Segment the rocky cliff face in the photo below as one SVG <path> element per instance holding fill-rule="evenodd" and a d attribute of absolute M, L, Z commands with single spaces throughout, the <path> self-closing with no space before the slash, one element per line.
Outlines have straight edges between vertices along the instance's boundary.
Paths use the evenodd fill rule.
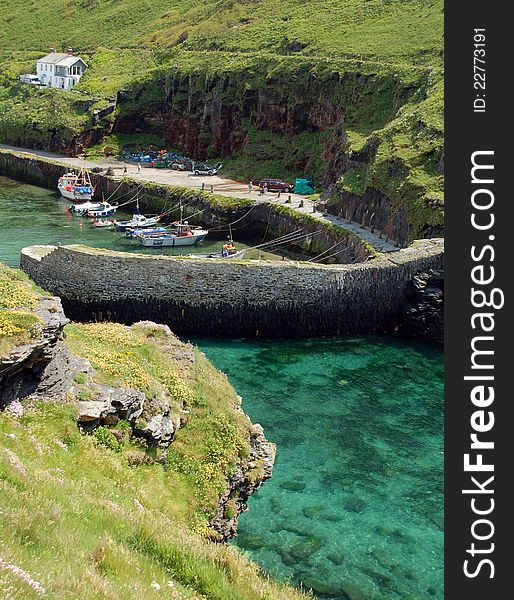
<path fill-rule="evenodd" d="M 223 540 L 227 540 L 237 535 L 238 519 L 239 515 L 247 510 L 247 501 L 254 492 L 259 489 L 264 482 L 272 476 L 276 450 L 275 445 L 266 440 L 262 426 L 258 424 L 253 424 L 250 430 L 250 455 L 248 459 L 240 462 L 229 482 L 228 489 L 221 499 L 215 515 L 211 521 L 211 527 L 218 532 Z"/>
<path fill-rule="evenodd" d="M 356 222 L 366 222 L 401 244 L 416 237 L 441 233 L 442 219 L 423 214 L 418 222 L 408 214 L 419 209 L 412 205 L 421 200 L 427 190 L 414 186 L 400 202 L 397 193 L 410 175 L 410 167 L 392 156 L 392 149 L 382 151 L 380 170 L 385 170 L 362 195 L 341 192 L 334 184 L 348 171 L 367 168 L 375 162 L 383 136 L 411 135 L 403 124 L 396 133 L 377 134 L 395 120 L 404 104 L 422 99 L 427 75 L 420 73 L 418 79 L 402 80 L 394 75 L 361 72 L 353 66 L 351 70 L 340 69 L 330 63 L 320 65 L 309 61 L 253 64 L 250 59 L 248 64 L 215 73 L 201 66 L 191 71 L 177 66 L 170 72 L 161 71 L 143 86 L 134 86 L 120 95 L 114 131 L 155 133 L 163 137 L 168 145 L 200 160 L 223 156 L 234 157 L 249 165 L 243 177 L 252 177 L 252 164 L 269 165 L 270 170 L 307 174 L 330 191 L 329 211 L 346 214 Z M 412 133 L 414 146 L 420 146 L 416 165 L 430 172 L 438 150 L 433 148 L 435 141 L 416 142 Z M 361 148 L 353 149 L 349 133 L 366 142 Z M 412 125 L 414 131 L 428 129 L 422 122 Z M 428 226 L 432 221 L 440 225 L 431 232 Z M 430 132 L 434 139 L 441 134 Z"/>
<path fill-rule="evenodd" d="M 440 270 L 430 270 L 418 274 L 409 282 L 407 301 L 403 311 L 403 316 L 400 331 L 403 335 L 417 339 L 439 343 L 443 343 L 444 339 L 444 272 Z"/>
<path fill-rule="evenodd" d="M 393 118 L 397 110 L 413 93 L 414 87 L 389 76 L 340 71 L 334 67 L 306 62 L 284 62 L 280 69 L 275 62 L 262 61 L 215 75 L 200 68 L 193 73 L 185 71 L 161 72 L 143 86 L 134 86 L 118 96 L 119 115 L 113 130 L 120 132 L 152 132 L 161 135 L 170 146 L 180 148 L 189 155 L 201 159 L 238 153 L 245 155 L 252 138 L 264 131 L 286 139 L 287 161 L 291 170 L 305 170 L 326 184 L 333 182 L 348 166 L 345 130 L 347 125 L 354 126 L 362 117 L 362 106 L 379 105 L 383 122 Z M 325 133 L 321 146 L 313 136 L 311 145 L 301 134 Z M 391 98 L 390 103 L 383 101 L 383 97 Z M 273 156 L 278 161 L 285 156 Z"/>
<path fill-rule="evenodd" d="M 302 89 L 279 79 L 268 78 L 260 88 L 258 82 L 245 80 L 246 74 L 239 72 L 231 75 L 210 77 L 194 76 L 187 74 L 163 75 L 153 82 L 161 96 L 161 101 L 142 111 L 132 112 L 131 107 L 135 100 L 133 95 L 144 94 L 142 90 L 134 90 L 129 94 L 120 96 L 120 114 L 113 131 L 128 132 L 137 130 L 154 132 L 164 136 L 166 142 L 175 147 L 181 148 L 190 156 L 202 159 L 212 156 L 230 155 L 238 151 L 243 151 L 248 143 L 248 127 L 267 131 L 291 138 L 297 133 L 322 131 L 334 125 L 341 119 L 344 109 L 337 100 L 332 101 L 313 85 L 314 79 L 308 80 Z"/>
<path fill-rule="evenodd" d="M 72 360 L 63 343 L 63 327 L 69 322 L 63 312 L 60 299 L 55 297 L 42 297 L 34 313 L 43 320 L 42 332 L 39 338 L 19 347 L 14 348 L 4 357 L 0 359 L 0 409 L 4 407 L 13 401 L 34 394 L 43 394 L 51 396 L 65 394 L 67 387 L 66 380 L 61 377 L 63 369 L 67 369 Z"/>

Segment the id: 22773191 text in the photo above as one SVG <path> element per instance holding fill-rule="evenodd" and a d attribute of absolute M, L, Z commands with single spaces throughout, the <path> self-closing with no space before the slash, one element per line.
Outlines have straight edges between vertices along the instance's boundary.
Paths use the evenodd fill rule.
<path fill-rule="evenodd" d="M 486 41 L 485 28 L 474 28 L 473 72 L 473 83 L 475 94 L 473 105 L 473 111 L 476 113 L 485 113 L 486 107 L 485 93 L 486 87 L 486 62 L 485 58 L 486 52 Z"/>

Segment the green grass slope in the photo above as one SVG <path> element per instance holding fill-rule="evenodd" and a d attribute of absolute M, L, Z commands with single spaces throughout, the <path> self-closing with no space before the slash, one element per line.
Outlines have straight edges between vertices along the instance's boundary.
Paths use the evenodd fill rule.
<path fill-rule="evenodd" d="M 194 350 L 194 362 L 186 358 L 193 351 L 161 328 L 147 324 L 128 327 L 112 323 L 86 325 L 71 324 L 66 327 L 66 343 L 76 355 L 89 359 L 93 372 L 76 374 L 66 402 L 45 399 L 11 403 L 0 415 L 0 597 L 28 600 L 35 598 L 128 599 L 169 598 L 224 600 L 297 600 L 308 597 L 298 590 L 269 581 L 254 564 L 231 546 L 215 543 L 217 535 L 208 524 L 237 464 L 249 457 L 249 420 L 239 409 L 238 397 L 225 376 L 216 370 L 199 351 Z M 182 423 L 163 463 L 160 451 L 132 434 L 129 423 L 122 421 L 84 435 L 77 426 L 77 401 L 93 400 L 93 382 L 135 388 L 145 393 L 147 405 L 168 405 L 175 416 L 180 410 Z M 12 319 L 12 313 L 30 317 L 39 299 L 39 290 L 19 272 L 0 266 L 0 368 L 5 354 L 16 345 L 38 337 L 38 331 L 23 337 L 20 322 Z M 258 475 L 259 464 L 247 476 Z"/>
<path fill-rule="evenodd" d="M 308 0 L 187 0 L 30 0 L 19 4 L 3 0 L 0 4 L 0 19 L 3 23 L 1 39 L 2 52 L 38 52 L 49 46 L 60 48 L 71 46 L 82 52 L 95 51 L 98 46 L 114 48 L 172 47 L 179 44 L 188 49 L 217 49 L 235 51 L 270 50 L 274 52 L 286 53 L 301 49 L 302 53 L 315 54 L 353 55 L 375 57 L 382 61 L 430 64 L 440 60 L 443 16 L 441 0 Z"/>
<path fill-rule="evenodd" d="M 272 583 L 260 574 L 258 568 L 232 547 L 211 542 L 192 530 L 183 515 L 189 496 L 176 471 L 154 464 L 134 464 L 133 455 L 141 450 L 126 444 L 120 452 L 107 447 L 101 436 L 80 435 L 75 422 L 76 416 L 72 406 L 41 402 L 27 407 L 22 416 L 0 414 L 0 487 L 2 498 L 2 510 L 0 514 L 0 597 L 27 600 L 40 597 L 28 578 L 44 587 L 47 599 L 80 598 L 84 600 L 167 598 L 234 600 L 294 600 L 306 597 L 291 588 Z"/>

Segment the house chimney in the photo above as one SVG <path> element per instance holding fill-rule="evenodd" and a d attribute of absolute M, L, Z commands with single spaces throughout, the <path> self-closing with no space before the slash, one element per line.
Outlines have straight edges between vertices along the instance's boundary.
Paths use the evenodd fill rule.
<path fill-rule="evenodd" d="M 72 48 L 68 48 L 67 53 L 69 56 L 73 56 L 74 55 L 73 50 Z"/>
<path fill-rule="evenodd" d="M 55 53 L 56 51 L 56 49 L 52 47 L 50 49 L 49 47 L 49 52 L 51 53 Z"/>

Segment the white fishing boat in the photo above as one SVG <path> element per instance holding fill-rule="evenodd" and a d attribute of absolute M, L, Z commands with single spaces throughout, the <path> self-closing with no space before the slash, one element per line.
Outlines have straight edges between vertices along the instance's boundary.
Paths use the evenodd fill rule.
<path fill-rule="evenodd" d="M 74 204 L 69 207 L 69 211 L 79 214 L 84 214 L 86 211 L 98 209 L 103 203 L 97 202 L 85 202 L 80 204 Z"/>
<path fill-rule="evenodd" d="M 131 220 L 125 221 L 114 221 L 115 229 L 121 230 L 125 230 L 135 228 L 146 228 L 155 226 L 160 220 L 160 216 L 147 216 L 140 214 L 133 214 Z"/>
<path fill-rule="evenodd" d="M 143 233 L 147 235 L 152 234 L 164 234 L 169 232 L 170 230 L 168 226 L 161 226 L 163 227 L 135 228 L 131 229 L 127 229 L 125 235 L 128 237 L 136 238 L 139 234 Z"/>
<path fill-rule="evenodd" d="M 92 185 L 89 173 L 82 167 L 77 175 L 74 171 L 70 171 L 59 178 L 57 187 L 61 195 L 65 198 L 78 203 L 91 201 L 92 198 L 95 192 L 95 187 Z"/>
<path fill-rule="evenodd" d="M 183 223 L 174 223 L 175 228 L 175 232 L 160 234 L 148 234 L 141 232 L 137 237 L 138 241 L 144 246 L 149 247 L 161 247 L 166 246 L 175 247 L 191 245 L 197 244 L 203 241 L 209 232 L 201 228 L 193 228 L 185 222 Z"/>
<path fill-rule="evenodd" d="M 116 211 L 118 207 L 117 205 L 112 205 L 107 202 L 102 202 L 97 208 L 89 209 L 85 212 L 85 216 L 92 218 L 97 218 L 109 216 L 113 215 Z"/>

